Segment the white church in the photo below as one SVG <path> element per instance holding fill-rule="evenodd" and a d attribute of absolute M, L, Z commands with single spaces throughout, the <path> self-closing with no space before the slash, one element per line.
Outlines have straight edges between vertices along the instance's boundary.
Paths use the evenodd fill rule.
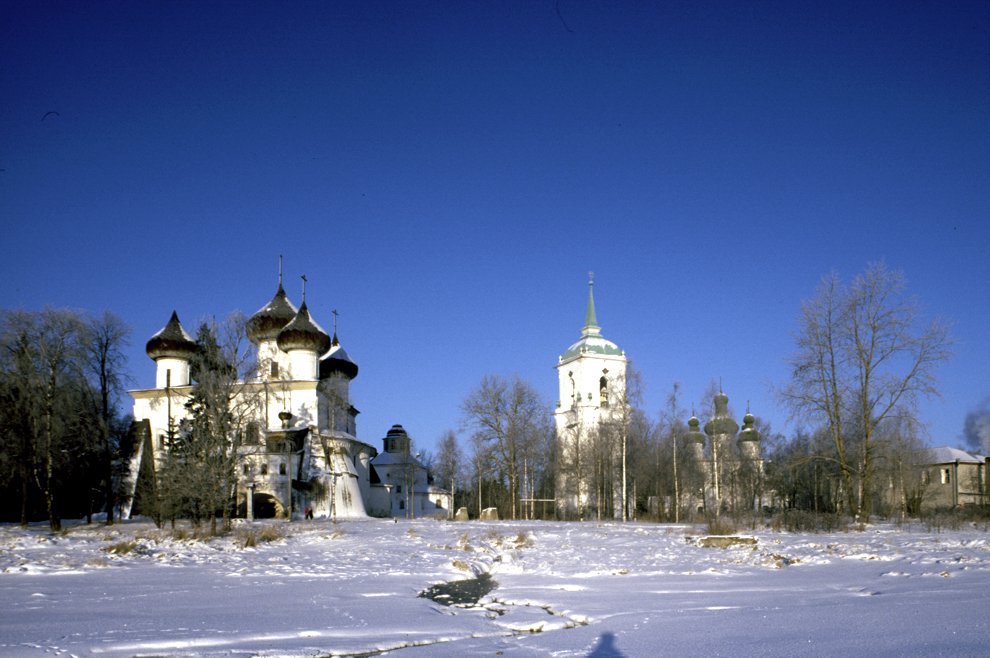
<path fill-rule="evenodd" d="M 350 384 L 358 375 L 358 365 L 340 345 L 335 326 L 332 337 L 312 318 L 304 299 L 297 309 L 283 289 L 280 271 L 276 295 L 247 321 L 246 334 L 258 351 L 253 375 L 238 383 L 235 405 L 246 420 L 237 438 L 238 464 L 237 502 L 238 514 L 249 518 L 269 516 L 302 518 L 308 510 L 314 517 L 411 516 L 449 516 L 451 494 L 432 485 L 425 468 L 409 452 L 409 437 L 400 426 L 394 426 L 383 440 L 384 452 L 357 438 L 356 419 L 359 412 L 350 402 Z M 198 347 L 174 311 L 168 323 L 147 342 L 146 352 L 156 362 L 156 387 L 129 391 L 134 400 L 133 447 L 126 479 L 131 493 L 122 510 L 123 516 L 143 512 L 141 497 L 152 495 L 171 435 L 188 414 L 185 404 L 194 390 L 190 366 Z"/>
<path fill-rule="evenodd" d="M 635 493 L 628 490 L 627 465 L 631 457 L 621 449 L 623 433 L 627 432 L 630 412 L 626 397 L 628 361 L 624 351 L 603 336 L 597 320 L 593 289 L 593 278 L 589 277 L 586 315 L 580 338 L 559 357 L 556 365 L 559 395 L 554 416 L 557 445 L 556 501 L 558 517 L 584 520 L 592 516 L 622 518 L 622 500 L 628 501 L 627 518 L 634 517 Z M 754 428 L 755 417 L 747 412 L 742 432 L 729 413 L 727 396 L 721 392 L 714 397 L 712 415 L 701 433 L 697 417 L 690 418 L 683 446 L 694 461 L 701 480 L 697 489 L 684 493 L 678 505 L 697 510 L 720 510 L 729 505 L 759 506 L 762 502 L 754 496 L 754 483 L 762 477 L 763 467 L 759 432 Z M 664 501 L 667 511 L 676 504 L 672 501 Z"/>

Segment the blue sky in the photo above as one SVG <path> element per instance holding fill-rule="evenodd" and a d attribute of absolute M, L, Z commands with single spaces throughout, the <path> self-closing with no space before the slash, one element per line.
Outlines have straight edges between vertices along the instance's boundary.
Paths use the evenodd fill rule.
<path fill-rule="evenodd" d="M 130 366 L 135 387 L 153 386 L 155 369 L 143 346 L 174 309 L 191 332 L 202 318 L 258 310 L 275 292 L 278 254 L 284 255 L 286 290 L 298 305 L 301 273 L 309 279 L 307 299 L 315 318 L 329 329 L 332 309 L 339 309 L 339 338 L 362 368 L 352 390 L 360 438 L 377 446 L 391 424 L 400 422 L 423 447 L 460 423 L 460 402 L 485 374 L 520 375 L 555 403 L 557 357 L 578 337 L 584 318 L 587 272 L 594 270 L 599 324 L 644 374 L 646 411 L 655 416 L 673 382 L 681 382 L 685 409 L 698 404 L 709 382 L 719 377 L 738 414 L 747 406 L 788 434 L 794 426 L 769 389 L 785 382 L 800 303 L 832 269 L 848 280 L 876 259 L 902 271 L 927 312 L 953 321 L 957 356 L 938 372 L 944 396 L 919 408 L 933 444 L 961 444 L 964 416 L 990 399 L 990 5 L 986 2 L 764 3 L 532 2 L 168 2 L 0 2 L 0 219 L 5 253 L 0 268 L 0 306 L 34 309 L 49 305 L 114 311 L 133 327 Z"/>

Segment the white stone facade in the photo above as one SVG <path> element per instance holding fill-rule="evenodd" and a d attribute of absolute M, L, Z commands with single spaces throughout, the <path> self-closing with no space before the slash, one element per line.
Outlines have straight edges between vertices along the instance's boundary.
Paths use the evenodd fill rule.
<path fill-rule="evenodd" d="M 238 434 L 238 509 L 247 514 L 262 510 L 280 516 L 302 516 L 308 508 L 315 517 L 367 516 L 371 494 L 371 462 L 378 450 L 356 438 L 356 410 L 349 401 L 349 383 L 357 375 L 357 365 L 347 356 L 334 335 L 332 339 L 311 319 L 304 303 L 298 310 L 289 302 L 280 284 L 274 299 L 250 318 L 246 331 L 257 348 L 256 374 L 237 384 L 233 405 L 242 421 Z M 174 313 L 171 321 L 148 342 L 148 355 L 157 362 L 155 388 L 132 390 L 134 423 L 143 437 L 135 443 L 129 478 L 133 497 L 144 457 L 156 472 L 167 449 L 170 426 L 173 432 L 188 413 L 184 405 L 193 392 L 189 364 L 196 347 Z M 130 514 L 130 500 L 123 511 Z"/>
<path fill-rule="evenodd" d="M 569 347 L 559 358 L 556 367 L 558 375 L 559 395 L 554 416 L 558 450 L 558 468 L 556 491 L 558 512 L 566 518 L 579 518 L 595 511 L 599 512 L 605 504 L 602 493 L 590 486 L 588 477 L 592 448 L 595 441 L 620 423 L 626 410 L 626 380 L 628 361 L 623 351 L 615 344 L 603 337 L 596 318 L 592 284 L 590 280 L 585 324 L 580 339 Z M 614 500 L 621 499 L 621 463 L 610 463 L 609 468 L 620 472 L 611 474 L 609 496 Z M 621 518 L 621 502 L 615 513 Z"/>

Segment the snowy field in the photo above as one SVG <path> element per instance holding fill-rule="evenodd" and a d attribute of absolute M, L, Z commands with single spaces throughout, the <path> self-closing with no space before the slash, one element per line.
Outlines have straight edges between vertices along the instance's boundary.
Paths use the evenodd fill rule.
<path fill-rule="evenodd" d="M 633 523 L 469 522 L 351 520 L 335 525 L 322 520 L 295 523 L 259 522 L 212 541 L 177 540 L 142 521 L 111 527 L 70 524 L 68 532 L 52 536 L 44 526 L 0 526 L 0 655 L 157 656 L 315 656 L 389 653 L 396 656 L 746 656 L 945 656 L 990 655 L 990 535 L 982 529 L 942 532 L 874 526 L 860 532 L 821 534 L 754 533 L 756 544 L 723 549 L 700 546 L 701 528 Z M 489 573 L 497 585 L 473 607 L 446 606 L 417 595 L 432 585 Z M 282 537 L 245 548 L 247 536 L 265 530 Z"/>

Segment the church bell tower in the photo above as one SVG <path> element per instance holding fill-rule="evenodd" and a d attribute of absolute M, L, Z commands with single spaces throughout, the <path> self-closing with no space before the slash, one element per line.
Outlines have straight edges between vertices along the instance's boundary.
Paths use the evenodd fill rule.
<path fill-rule="evenodd" d="M 558 373 L 559 395 L 554 416 L 560 466 L 556 493 L 558 509 L 564 517 L 583 516 L 590 505 L 602 504 L 593 499 L 594 493 L 590 491 L 586 477 L 587 445 L 603 424 L 619 414 L 625 402 L 627 360 L 623 351 L 614 343 L 603 337 L 597 321 L 593 290 L 593 276 L 589 274 L 586 316 L 580 339 L 569 347 L 559 358 L 556 367 Z"/>

